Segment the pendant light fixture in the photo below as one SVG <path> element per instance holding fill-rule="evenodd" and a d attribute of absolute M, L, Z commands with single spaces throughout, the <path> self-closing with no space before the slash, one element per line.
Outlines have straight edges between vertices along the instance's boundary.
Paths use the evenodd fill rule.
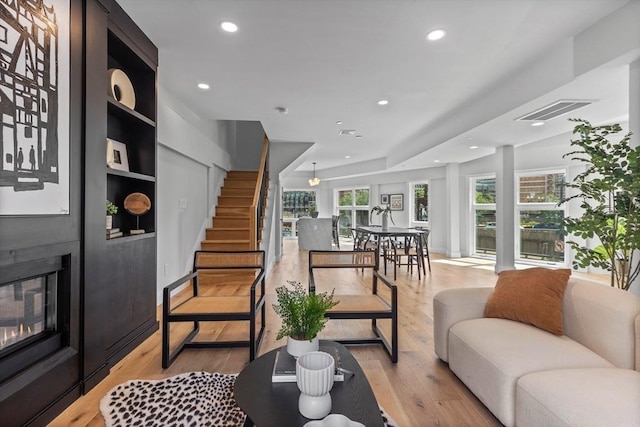
<path fill-rule="evenodd" d="M 315 186 L 319 185 L 320 181 L 319 178 L 316 177 L 316 172 L 315 168 L 316 162 L 313 162 L 313 169 L 314 173 L 313 178 L 308 180 L 309 185 L 311 186 Z"/>

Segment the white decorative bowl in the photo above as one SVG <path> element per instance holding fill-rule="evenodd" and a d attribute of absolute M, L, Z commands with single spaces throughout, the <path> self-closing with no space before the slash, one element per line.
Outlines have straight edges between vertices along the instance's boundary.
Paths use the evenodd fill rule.
<path fill-rule="evenodd" d="M 347 417 L 341 414 L 331 414 L 321 420 L 317 420 L 306 423 L 303 427 L 366 427 L 362 424 L 351 420 Z"/>
<path fill-rule="evenodd" d="M 113 68 L 108 70 L 108 94 L 120 103 L 132 109 L 135 109 L 136 100 L 134 88 L 129 78 L 122 70 Z"/>

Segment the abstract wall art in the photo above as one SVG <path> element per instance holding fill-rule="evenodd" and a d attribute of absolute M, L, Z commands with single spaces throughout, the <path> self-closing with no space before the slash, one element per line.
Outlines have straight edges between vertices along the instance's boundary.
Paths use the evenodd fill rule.
<path fill-rule="evenodd" d="M 0 215 L 57 215 L 69 213 L 70 182 L 69 109 L 70 33 L 70 0 L 0 0 Z"/>

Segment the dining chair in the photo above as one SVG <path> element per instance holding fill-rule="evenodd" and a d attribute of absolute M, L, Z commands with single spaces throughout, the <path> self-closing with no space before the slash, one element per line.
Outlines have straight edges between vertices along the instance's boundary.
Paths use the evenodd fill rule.
<path fill-rule="evenodd" d="M 427 259 L 427 261 L 429 272 L 431 272 L 431 268 L 429 251 L 428 246 L 428 238 L 430 234 L 430 229 L 423 227 L 413 227 L 417 230 L 423 231 L 420 235 L 422 242 L 423 257 Z M 423 265 L 424 267 L 424 262 Z M 425 273 L 426 275 L 426 270 Z"/>
<path fill-rule="evenodd" d="M 414 262 L 417 267 L 419 280 L 421 277 L 421 271 L 420 252 L 417 239 L 421 237 L 415 236 L 405 236 L 397 238 L 390 238 L 388 241 L 388 246 L 383 248 L 384 270 L 385 276 L 387 273 L 387 261 L 393 264 L 394 281 L 397 279 L 397 266 L 407 265 L 407 268 L 412 274 Z"/>
<path fill-rule="evenodd" d="M 332 215 L 332 234 L 333 242 L 339 250 L 340 247 L 339 236 L 339 216 L 337 215 Z"/>

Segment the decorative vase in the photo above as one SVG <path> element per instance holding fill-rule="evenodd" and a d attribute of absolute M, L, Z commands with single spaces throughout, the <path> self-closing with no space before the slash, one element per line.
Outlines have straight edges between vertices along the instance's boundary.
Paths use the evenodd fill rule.
<path fill-rule="evenodd" d="M 315 212 L 311 212 L 310 214 L 312 218 L 317 218 L 319 214 L 319 212 L 317 211 L 313 211 Z"/>
<path fill-rule="evenodd" d="M 296 362 L 296 382 L 301 392 L 298 405 L 300 413 L 305 417 L 311 419 L 320 419 L 326 417 L 331 411 L 332 402 L 329 392 L 333 388 L 334 378 L 335 362 L 333 356 L 327 353 L 318 351 L 314 351 L 300 356 Z"/>
<path fill-rule="evenodd" d="M 287 338 L 287 352 L 292 356 L 296 358 L 304 354 L 311 352 L 318 351 L 319 347 L 319 341 L 317 336 L 310 340 L 297 340 L 290 337 Z"/>
<path fill-rule="evenodd" d="M 388 215 L 387 213 L 383 213 L 382 216 L 382 230 L 384 231 L 388 230 Z"/>
<path fill-rule="evenodd" d="M 113 217 L 111 215 L 107 215 L 106 218 L 106 229 L 108 230 L 112 228 L 113 221 Z"/>

